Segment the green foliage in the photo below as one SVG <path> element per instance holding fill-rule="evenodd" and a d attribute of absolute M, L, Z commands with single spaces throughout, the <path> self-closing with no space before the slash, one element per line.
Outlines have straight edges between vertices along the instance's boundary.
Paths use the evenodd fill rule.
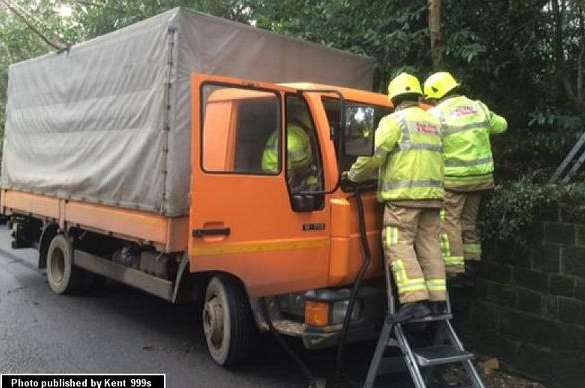
<path fill-rule="evenodd" d="M 544 171 L 553 169 L 553 164 L 560 160 L 574 138 L 574 132 L 582 130 L 585 121 L 570 101 L 565 89 L 558 80 L 558 65 L 554 55 L 554 35 L 555 19 L 548 0 L 497 0 L 486 2 L 471 0 L 459 0 L 455 2 L 444 2 L 443 16 L 445 33 L 444 69 L 453 72 L 462 83 L 464 93 L 485 102 L 495 111 L 505 116 L 510 124 L 510 129 L 498 146 L 497 153 L 506 156 L 511 155 L 516 167 L 508 170 L 504 176 L 516 179 L 531 171 L 536 151 L 540 155 L 538 162 L 548 161 L 549 166 L 537 166 Z M 389 79 L 403 69 L 407 69 L 424 79 L 431 71 L 430 45 L 427 24 L 427 0 L 403 1 L 285 0 L 277 2 L 262 0 L 248 0 L 252 16 L 259 27 L 374 57 L 379 70 L 375 88 L 384 93 Z M 573 83 L 578 82 L 579 48 L 585 46 L 585 37 L 581 29 L 580 17 L 585 13 L 583 1 L 566 1 L 561 20 L 564 36 L 566 57 L 564 73 L 570 76 Z M 524 150 L 517 147 L 518 143 L 525 145 Z M 553 156 L 543 161 L 542 155 Z M 546 136 L 560 138 L 549 141 Z"/>
<path fill-rule="evenodd" d="M 562 195 L 560 190 L 556 187 L 537 184 L 524 180 L 497 187 L 484 198 L 481 215 L 479 223 L 484 240 L 493 241 L 521 240 L 524 236 L 528 226 L 533 222 L 543 209 L 550 209 Z"/>
<path fill-rule="evenodd" d="M 181 6 L 237 21 L 244 22 L 249 22 L 249 12 L 244 2 L 240 1 L 220 0 L 160 0 L 147 2 L 131 0 L 103 0 L 95 3 L 85 1 L 73 2 L 74 8 L 74 16 L 82 31 L 84 39 L 95 37 L 129 25 L 173 8 Z"/>
<path fill-rule="evenodd" d="M 257 26 L 263 28 L 316 42 L 356 53 L 374 57 L 378 66 L 378 76 L 375 88 L 380 91 L 385 92 L 388 80 L 402 66 L 413 66 L 421 76 L 425 75 L 424 70 L 430 68 L 430 45 L 428 37 L 426 14 L 426 0 L 397 0 L 393 1 L 381 0 L 317 0 L 283 0 L 279 1 L 261 0 L 249 0 L 248 3 Z"/>
<path fill-rule="evenodd" d="M 486 53 L 488 49 L 481 41 L 477 34 L 468 27 L 453 32 L 449 38 L 448 45 L 445 51 L 445 55 L 449 57 L 463 62 L 470 63 L 478 56 Z"/>
<path fill-rule="evenodd" d="M 530 121 L 528 123 L 529 127 L 535 126 L 540 127 L 552 127 L 560 130 L 574 132 L 581 130 L 584 122 L 583 118 L 577 115 L 566 112 L 561 112 L 552 107 L 547 107 L 543 109 L 531 112 L 529 114 Z"/>
<path fill-rule="evenodd" d="M 551 194 L 555 196 L 558 191 L 553 188 L 524 181 L 521 181 L 502 186 L 499 186 L 483 200 L 482 216 L 480 219 L 480 226 L 483 238 L 487 240 L 514 240 L 519 238 L 534 219 L 540 209 L 548 207 L 555 202 Z"/>
<path fill-rule="evenodd" d="M 483 239 L 487 241 L 511 241 L 524 242 L 529 238 L 530 227 L 533 222 L 541 220 L 556 220 L 560 211 L 569 215 L 572 220 L 585 221 L 585 184 L 553 185 L 535 183 L 529 179 L 524 179 L 499 186 L 492 192 L 486 195 L 483 202 L 479 221 Z"/>

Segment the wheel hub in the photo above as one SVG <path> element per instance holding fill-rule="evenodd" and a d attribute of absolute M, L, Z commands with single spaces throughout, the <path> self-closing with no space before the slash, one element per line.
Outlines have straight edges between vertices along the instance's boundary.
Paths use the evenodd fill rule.
<path fill-rule="evenodd" d="M 216 347 L 220 347 L 224 336 L 224 316 L 223 307 L 219 298 L 214 296 L 205 303 L 203 314 L 203 323 L 205 335 L 212 344 Z"/>
<path fill-rule="evenodd" d="M 63 255 L 62 251 L 57 249 L 53 253 L 51 263 L 51 270 L 54 281 L 58 284 L 62 283 L 63 279 L 64 279 L 65 265 L 64 255 Z"/>

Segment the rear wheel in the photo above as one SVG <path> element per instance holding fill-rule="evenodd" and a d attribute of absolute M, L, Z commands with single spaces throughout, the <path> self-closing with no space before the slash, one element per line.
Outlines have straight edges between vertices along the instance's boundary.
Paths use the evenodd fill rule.
<path fill-rule="evenodd" d="M 256 331 L 247 295 L 239 283 L 235 280 L 227 276 L 220 275 L 212 278 L 207 287 L 202 313 L 203 330 L 208 349 L 211 356 L 219 365 L 226 366 L 237 364 L 248 356 L 253 341 L 256 335 Z"/>
<path fill-rule="evenodd" d="M 57 294 L 67 294 L 77 291 L 83 275 L 82 270 L 73 265 L 73 248 L 71 242 L 64 235 L 60 234 L 53 238 L 49 246 L 47 254 L 47 277 L 50 288 Z"/>

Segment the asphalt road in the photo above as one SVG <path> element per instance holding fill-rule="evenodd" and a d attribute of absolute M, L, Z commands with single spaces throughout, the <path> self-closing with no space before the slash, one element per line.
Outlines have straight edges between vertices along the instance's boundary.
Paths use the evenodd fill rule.
<path fill-rule="evenodd" d="M 173 305 L 137 290 L 115 283 L 108 283 L 101 293 L 87 296 L 60 296 L 50 292 L 45 274 L 37 269 L 37 252 L 31 249 L 11 250 L 9 232 L 1 228 L 0 233 L 0 372 L 79 373 L 123 373 L 127 372 L 166 373 L 169 388 L 195 387 L 303 387 L 307 384 L 292 361 L 269 336 L 263 337 L 253 356 L 244 366 L 233 369 L 223 369 L 212 362 L 202 341 L 196 307 L 192 305 Z M 296 348 L 316 375 L 326 377 L 333 375 L 335 351 L 304 351 L 297 345 Z M 374 346 L 366 344 L 349 347 L 347 362 L 353 380 L 362 380 Z M 405 383 L 396 381 L 396 386 L 405 387 Z"/>

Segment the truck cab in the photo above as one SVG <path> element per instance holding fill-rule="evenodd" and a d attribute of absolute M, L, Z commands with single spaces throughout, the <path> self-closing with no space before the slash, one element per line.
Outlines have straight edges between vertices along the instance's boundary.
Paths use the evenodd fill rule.
<path fill-rule="evenodd" d="M 325 347 L 335 343 L 349 303 L 350 288 L 364 260 L 361 247 L 355 198 L 340 186 L 340 173 L 349 168 L 358 155 L 369 155 L 373 149 L 373 135 L 380 119 L 391 112 L 392 107 L 386 96 L 370 92 L 312 83 L 273 84 L 216 76 L 194 75 L 192 79 L 193 98 L 192 169 L 189 255 L 191 272 L 200 273 L 225 273 L 238 279 L 245 289 L 258 325 L 266 330 L 266 318 L 258 301 L 267 302 L 270 319 L 279 332 L 301 338 L 307 348 Z M 383 287 L 373 286 L 380 274 L 382 261 L 380 244 L 381 212 L 372 189 L 363 198 L 368 240 L 373 257 L 367 275 L 370 284 L 362 287 L 352 317 L 350 341 L 375 335 L 384 313 Z M 212 316 L 217 308 L 213 295 L 206 295 L 204 308 Z M 304 148 L 304 166 L 295 166 L 300 148 Z M 304 146 L 295 148 L 299 142 L 295 137 L 305 137 Z M 211 325 L 217 320 L 204 316 L 204 324 Z M 265 165 L 268 155 L 272 162 L 270 169 Z M 214 327 L 207 327 L 205 332 L 214 333 Z"/>

